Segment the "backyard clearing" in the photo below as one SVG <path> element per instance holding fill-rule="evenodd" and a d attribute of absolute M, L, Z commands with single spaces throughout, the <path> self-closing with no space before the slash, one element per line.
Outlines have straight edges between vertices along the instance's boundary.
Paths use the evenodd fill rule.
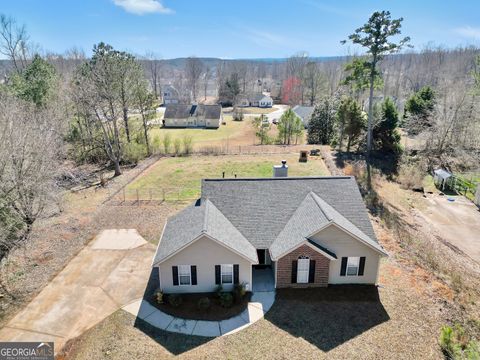
<path fill-rule="evenodd" d="M 4 341 L 54 341 L 56 351 L 60 350 L 66 341 L 79 335 L 120 308 L 142 297 L 151 271 L 150 261 L 155 251 L 155 247 L 143 239 L 136 230 L 105 230 L 76 256 L 30 303 L 0 330 L 0 338 Z"/>
<path fill-rule="evenodd" d="M 165 200 L 195 200 L 200 194 L 201 178 L 221 178 L 224 172 L 226 178 L 239 177 L 272 177 L 272 165 L 280 164 L 282 160 L 286 160 L 289 167 L 289 176 L 321 176 L 330 175 L 320 157 L 310 157 L 307 163 L 298 163 L 299 153 L 291 153 L 289 154 L 255 155 L 211 156 L 169 157 L 160 159 L 160 160 L 134 181 L 126 186 L 125 191 L 126 200 L 134 200 L 138 190 L 140 199 L 148 199 L 150 196 L 160 201 L 164 195 Z"/>

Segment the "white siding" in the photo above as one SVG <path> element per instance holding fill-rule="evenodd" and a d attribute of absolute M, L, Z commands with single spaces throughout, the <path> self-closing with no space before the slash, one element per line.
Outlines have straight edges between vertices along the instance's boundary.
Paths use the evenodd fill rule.
<path fill-rule="evenodd" d="M 377 280 L 377 276 L 378 266 L 380 258 L 380 254 L 371 248 L 334 225 L 330 225 L 312 237 L 312 240 L 336 254 L 337 259 L 330 261 L 329 276 L 329 284 L 375 284 Z M 366 257 L 364 275 L 362 276 L 340 276 L 341 266 L 341 258 L 350 256 Z"/>
<path fill-rule="evenodd" d="M 215 265 L 226 264 L 239 264 L 239 283 L 245 282 L 249 284 L 249 288 L 251 288 L 251 263 L 242 257 L 207 237 L 203 237 L 159 265 L 160 282 L 160 286 L 164 292 L 168 293 L 209 292 L 214 291 L 216 286 L 215 281 Z M 197 265 L 197 285 L 183 286 L 173 286 L 172 267 L 179 265 Z M 224 286 L 225 289 L 233 288 L 233 285 Z"/>

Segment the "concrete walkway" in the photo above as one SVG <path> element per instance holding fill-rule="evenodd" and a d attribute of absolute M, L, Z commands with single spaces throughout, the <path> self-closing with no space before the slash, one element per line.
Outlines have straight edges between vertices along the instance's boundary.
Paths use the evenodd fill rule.
<path fill-rule="evenodd" d="M 149 304 L 146 300 L 140 299 L 128 305 L 123 307 L 124 310 L 145 321 L 151 325 L 160 329 L 175 333 L 208 337 L 217 337 L 232 334 L 249 326 L 264 317 L 274 303 L 275 295 L 274 291 L 258 292 L 253 294 L 251 300 L 248 304 L 247 309 L 240 314 L 226 320 L 218 321 L 189 320 L 180 318 L 176 318 L 163 312 Z"/>
<path fill-rule="evenodd" d="M 30 303 L 0 330 L 0 340 L 5 341 L 54 341 L 56 354 L 67 341 L 79 335 L 125 305 L 130 303 L 143 295 L 151 270 L 150 260 L 155 252 L 155 247 L 143 239 L 136 230 L 106 230 L 102 232 L 76 256 L 66 266 Z"/>

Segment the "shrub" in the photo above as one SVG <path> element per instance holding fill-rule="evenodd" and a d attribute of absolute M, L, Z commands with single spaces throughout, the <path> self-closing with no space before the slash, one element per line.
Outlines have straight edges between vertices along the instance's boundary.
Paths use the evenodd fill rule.
<path fill-rule="evenodd" d="M 155 299 L 158 304 L 162 304 L 163 302 L 163 298 L 164 296 L 163 292 L 159 289 L 155 292 L 154 296 L 155 294 Z"/>
<path fill-rule="evenodd" d="M 171 150 L 171 137 L 169 133 L 166 133 L 162 141 L 163 145 L 164 151 L 165 154 L 169 154 Z"/>
<path fill-rule="evenodd" d="M 146 153 L 146 150 L 144 145 L 139 144 L 135 142 L 127 143 L 124 147 L 123 156 L 123 160 L 125 163 L 132 164 L 136 164 L 145 157 Z"/>
<path fill-rule="evenodd" d="M 181 146 L 182 144 L 180 139 L 179 138 L 175 138 L 174 143 L 174 151 L 176 156 L 177 154 L 177 156 L 181 154 Z"/>
<path fill-rule="evenodd" d="M 469 340 L 469 338 L 462 326 L 457 323 L 454 327 L 446 326 L 442 326 L 439 342 L 441 348 L 447 358 L 452 359 L 480 359 L 480 351 L 478 342 L 474 340 Z"/>
<path fill-rule="evenodd" d="M 184 153 L 187 155 L 191 153 L 192 153 L 193 147 L 192 137 L 188 135 L 185 135 L 183 138 Z"/>
<path fill-rule="evenodd" d="M 233 115 L 233 120 L 236 121 L 243 121 L 244 119 L 244 117 L 243 110 L 236 107 L 234 110 Z"/>
<path fill-rule="evenodd" d="M 204 311 L 208 310 L 210 308 L 211 304 L 211 302 L 209 298 L 207 297 L 202 297 L 204 298 L 200 298 L 197 304 L 198 309 Z"/>
<path fill-rule="evenodd" d="M 228 308 L 232 306 L 233 304 L 233 297 L 232 293 L 228 292 L 222 292 L 219 299 L 220 301 L 220 305 L 223 307 Z"/>
<path fill-rule="evenodd" d="M 155 155 L 156 154 L 160 153 L 162 149 L 161 148 L 161 140 L 159 136 L 157 135 L 155 135 L 151 141 L 151 145 L 152 151 Z"/>
<path fill-rule="evenodd" d="M 182 304 L 183 300 L 181 296 L 182 295 L 176 294 L 171 294 L 169 295 L 168 296 L 168 301 L 170 305 L 174 307 L 178 307 Z"/>
<path fill-rule="evenodd" d="M 220 284 L 216 286 L 215 291 L 217 297 L 220 297 L 221 293 L 222 295 L 223 290 L 223 286 Z"/>
<path fill-rule="evenodd" d="M 246 294 L 246 284 L 244 283 L 240 283 L 242 284 L 236 284 L 234 288 L 234 294 L 235 302 L 237 303 L 241 302 L 241 301 Z"/>

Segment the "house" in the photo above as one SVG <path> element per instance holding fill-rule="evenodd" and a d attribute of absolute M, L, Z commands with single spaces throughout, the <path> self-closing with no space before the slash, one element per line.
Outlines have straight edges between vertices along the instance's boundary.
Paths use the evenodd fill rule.
<path fill-rule="evenodd" d="M 181 212 L 167 220 L 152 265 L 159 270 L 159 287 L 166 293 L 212 292 L 220 284 L 227 290 L 240 283 L 244 283 L 248 290 L 254 290 L 258 281 L 265 281 L 264 271 L 269 271 L 272 288 L 326 287 L 330 284 L 377 284 L 380 258 L 387 254 L 376 238 L 355 179 L 349 176 L 331 177 L 288 177 L 288 169 L 283 162 L 282 169 L 276 168 L 273 178 L 203 179 L 201 186 L 201 197 Z"/>
<path fill-rule="evenodd" d="M 308 128 L 308 125 L 314 110 L 314 106 L 303 106 L 297 105 L 292 109 L 298 118 L 300 118 L 303 123 L 305 128 Z"/>
<path fill-rule="evenodd" d="M 179 93 L 177 89 L 171 85 L 167 85 L 162 88 L 163 105 L 174 104 L 178 104 L 180 98 Z"/>
<path fill-rule="evenodd" d="M 171 104 L 166 106 L 163 122 L 165 127 L 195 127 L 214 128 L 218 128 L 223 119 L 222 110 L 221 105 L 209 105 Z"/>
<path fill-rule="evenodd" d="M 241 95 L 237 98 L 236 102 L 236 106 L 242 107 L 246 107 L 250 106 L 253 107 L 268 108 L 273 106 L 273 100 L 270 96 L 262 94 L 263 93 L 256 93 L 258 94 L 246 95 Z"/>

